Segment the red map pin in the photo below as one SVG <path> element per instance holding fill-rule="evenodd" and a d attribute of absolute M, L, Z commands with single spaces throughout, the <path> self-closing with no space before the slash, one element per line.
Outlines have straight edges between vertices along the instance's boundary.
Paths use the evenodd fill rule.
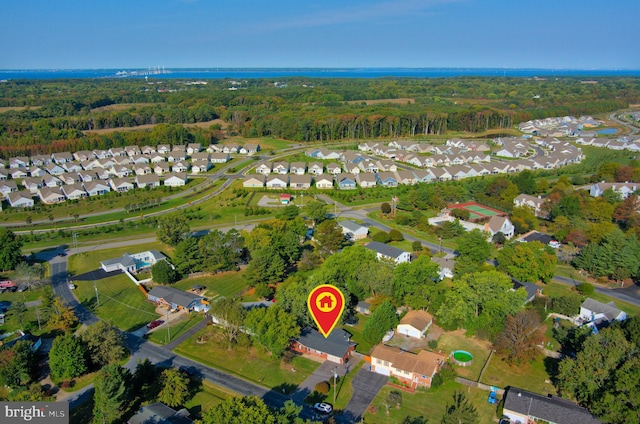
<path fill-rule="evenodd" d="M 320 332 L 326 339 L 336 325 L 344 309 L 345 303 L 344 297 L 341 291 L 333 285 L 326 284 L 315 287 L 309 294 L 307 302 L 310 313 L 318 327 Z"/>

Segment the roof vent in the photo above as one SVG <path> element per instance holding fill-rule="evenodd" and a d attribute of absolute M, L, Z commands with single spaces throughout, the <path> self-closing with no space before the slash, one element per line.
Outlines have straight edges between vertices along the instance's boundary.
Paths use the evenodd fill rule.
<path fill-rule="evenodd" d="M 522 395 L 519 391 L 518 396 L 519 397 L 523 396 Z"/>

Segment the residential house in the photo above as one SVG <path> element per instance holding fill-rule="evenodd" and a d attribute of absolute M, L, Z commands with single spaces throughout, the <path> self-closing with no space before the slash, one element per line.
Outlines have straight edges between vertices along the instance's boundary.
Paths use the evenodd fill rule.
<path fill-rule="evenodd" d="M 170 187 L 176 187 L 185 186 L 188 180 L 187 172 L 178 173 L 173 171 L 173 173 L 169 173 L 164 177 L 163 184 Z"/>
<path fill-rule="evenodd" d="M 85 189 L 90 197 L 106 194 L 106 193 L 111 191 L 111 187 L 109 185 L 106 181 L 96 180 L 83 183 Z"/>
<path fill-rule="evenodd" d="M 38 195 L 42 203 L 47 204 L 52 204 L 61 203 L 66 201 L 66 197 L 58 187 L 48 188 L 50 187 L 43 187 L 38 191 Z"/>
<path fill-rule="evenodd" d="M 154 147 L 147 145 L 146 145 L 141 148 L 141 150 L 142 154 L 147 155 L 153 157 L 153 155 L 157 153 L 156 147 L 155 149 Z"/>
<path fill-rule="evenodd" d="M 439 265 L 439 269 L 438 274 L 440 280 L 447 278 L 453 278 L 454 276 L 453 272 L 456 264 L 456 262 L 453 258 L 441 257 L 432 256 L 431 261 Z"/>
<path fill-rule="evenodd" d="M 73 155 L 69 152 L 58 152 L 52 154 L 52 159 L 55 163 L 59 164 L 63 164 L 74 160 Z"/>
<path fill-rule="evenodd" d="M 412 310 L 407 312 L 397 325 L 396 332 L 413 338 L 423 338 L 426 332 L 433 322 L 433 316 L 424 310 Z"/>
<path fill-rule="evenodd" d="M 42 178 L 43 176 L 48 174 L 46 171 L 39 167 L 33 166 L 35 167 L 31 167 L 29 171 L 29 175 L 32 177 L 38 178 Z M 4 174 L 7 175 L 9 174 Z"/>
<path fill-rule="evenodd" d="M 133 170 L 128 166 L 124 165 L 114 165 L 108 170 L 109 174 L 114 175 L 120 178 L 128 177 L 132 175 L 133 174 Z"/>
<path fill-rule="evenodd" d="M 125 272 L 135 273 L 141 270 L 150 268 L 159 261 L 163 260 L 167 260 L 167 256 L 154 249 L 153 250 L 145 251 L 134 254 L 125 253 L 120 257 L 101 261 L 101 268 L 106 272 L 120 271 Z"/>
<path fill-rule="evenodd" d="M 77 151 L 73 153 L 73 157 L 75 161 L 82 162 L 90 160 L 96 158 L 95 154 L 91 151 L 85 150 L 80 150 L 82 151 Z"/>
<path fill-rule="evenodd" d="M 184 149 L 184 146 L 175 146 L 173 147 L 178 149 L 177 150 L 173 150 L 170 152 L 166 154 L 167 162 L 183 161 L 187 159 L 186 153 Z M 196 153 L 196 156 L 197 155 L 204 152 L 199 152 L 201 153 Z"/>
<path fill-rule="evenodd" d="M 110 185 L 114 191 L 121 192 L 127 192 L 135 188 L 134 184 L 131 183 L 128 179 L 124 178 L 114 178 L 109 181 Z"/>
<path fill-rule="evenodd" d="M 133 157 L 141 155 L 141 151 L 138 145 L 130 145 L 124 147 L 125 152 L 128 156 Z"/>
<path fill-rule="evenodd" d="M 39 189 L 43 186 L 43 180 L 39 178 L 35 178 L 27 177 L 22 181 L 22 185 L 29 191 L 32 193 L 37 193 Z"/>
<path fill-rule="evenodd" d="M 188 410 L 184 408 L 177 411 L 162 403 L 158 402 L 154 402 L 154 403 L 143 406 L 139 409 L 137 413 L 130 418 L 127 422 L 127 424 L 192 424 L 193 420 L 190 419 Z"/>
<path fill-rule="evenodd" d="M 532 209 L 537 217 L 545 218 L 547 214 L 543 211 L 542 207 L 545 201 L 541 196 L 534 196 L 526 194 L 519 194 L 514 200 L 514 207 L 528 207 Z"/>
<path fill-rule="evenodd" d="M 6 196 L 8 201 L 11 207 L 18 208 L 30 208 L 34 206 L 34 201 L 32 197 L 32 193 L 28 191 L 11 191 Z"/>
<path fill-rule="evenodd" d="M 489 233 L 490 237 L 493 237 L 496 233 L 500 232 L 504 234 L 505 238 L 509 239 L 512 238 L 515 232 L 515 228 L 507 216 L 503 216 L 493 215 L 485 225 L 484 231 Z"/>
<path fill-rule="evenodd" d="M 504 397 L 503 415 L 509 419 L 511 423 L 527 423 L 542 422 L 560 424 L 602 424 L 602 422 L 595 417 L 586 409 L 569 400 L 549 394 L 547 395 L 541 395 L 511 386 L 507 388 Z"/>
<path fill-rule="evenodd" d="M 191 173 L 194 174 L 203 173 L 208 171 L 212 167 L 211 163 L 199 162 L 200 163 L 193 164 L 191 168 Z"/>
<path fill-rule="evenodd" d="M 105 160 L 105 162 L 113 162 L 114 164 L 121 165 L 132 165 L 133 163 L 130 157 L 124 155 L 122 156 L 114 156 L 113 158 Z"/>
<path fill-rule="evenodd" d="M 155 286 L 148 292 L 147 296 L 148 300 L 157 304 L 165 305 L 171 309 L 181 309 L 189 311 L 205 312 L 209 310 L 209 303 L 201 296 L 188 292 L 171 287 L 163 286 Z"/>
<path fill-rule="evenodd" d="M 318 162 L 311 162 L 310 164 L 309 162 L 308 170 L 309 174 L 316 175 L 322 175 L 324 171 L 324 168 L 322 163 Z"/>
<path fill-rule="evenodd" d="M 333 176 L 329 175 L 323 175 L 320 175 L 315 178 L 315 184 L 316 188 L 321 189 L 332 189 L 334 186 L 334 180 Z"/>
<path fill-rule="evenodd" d="M 337 175 L 341 173 L 342 171 L 341 167 L 339 164 L 335 163 L 331 162 L 333 163 L 329 163 L 326 168 L 328 173 L 332 175 Z"/>
<path fill-rule="evenodd" d="M 17 183 L 13 180 L 2 180 L 4 181 L 0 181 L 0 193 L 6 197 L 9 193 L 18 191 Z"/>
<path fill-rule="evenodd" d="M 88 195 L 86 191 L 83 186 L 78 183 L 62 185 L 62 191 L 68 199 L 73 200 L 81 199 L 87 197 Z"/>
<path fill-rule="evenodd" d="M 356 344 L 350 340 L 351 334 L 344 330 L 336 327 L 326 338 L 313 328 L 305 327 L 301 332 L 299 337 L 291 340 L 290 347 L 293 351 L 327 360 L 334 363 L 343 364 L 347 362 L 354 352 Z"/>
<path fill-rule="evenodd" d="M 581 305 L 579 318 L 583 323 L 587 323 L 599 326 L 602 324 L 607 325 L 615 321 L 622 321 L 626 320 L 627 316 L 625 312 L 617 308 L 613 301 L 606 303 L 606 304 L 590 298 L 587 298 Z"/>
<path fill-rule="evenodd" d="M 448 359 L 446 355 L 438 353 L 422 350 L 417 354 L 402 350 L 397 347 L 393 347 L 380 344 L 375 346 L 371 354 L 371 371 L 383 375 L 395 377 L 402 383 L 413 389 L 420 387 L 430 388 L 432 383 L 433 378 Z"/>
<path fill-rule="evenodd" d="M 373 187 L 377 185 L 377 181 L 376 174 L 370 173 L 361 173 L 356 175 L 356 179 L 361 188 L 366 188 Z"/>
<path fill-rule="evenodd" d="M 337 184 L 339 189 L 343 190 L 352 189 L 356 189 L 356 178 L 353 174 L 345 173 L 339 173 L 336 177 Z"/>
<path fill-rule="evenodd" d="M 82 182 L 88 182 L 97 179 L 97 176 L 96 172 L 90 171 L 80 171 L 82 172 L 78 172 L 78 174 Z"/>
<path fill-rule="evenodd" d="M 150 163 L 154 164 L 157 163 L 167 162 L 167 160 L 165 156 L 157 153 L 151 153 L 153 154 L 149 155 L 149 159 Z"/>
<path fill-rule="evenodd" d="M 72 162 L 68 162 L 61 165 L 65 170 L 67 172 L 73 173 L 77 173 L 81 172 L 86 169 L 82 166 L 82 163 L 81 163 L 73 161 Z"/>
<path fill-rule="evenodd" d="M 379 172 L 379 168 L 377 162 L 372 160 L 367 159 L 358 163 L 358 165 L 362 172 L 375 173 Z"/>
<path fill-rule="evenodd" d="M 364 239 L 368 236 L 368 227 L 361 225 L 349 220 L 345 220 L 338 223 L 342 229 L 342 233 L 346 236 L 345 237 L 352 241 Z"/>
<path fill-rule="evenodd" d="M 58 178 L 52 175 L 47 175 L 43 176 L 43 181 L 44 185 L 50 188 L 55 187 L 62 185 L 62 181 Z"/>
<path fill-rule="evenodd" d="M 372 142 L 364 142 L 366 143 L 362 143 L 358 144 L 358 150 L 366 152 L 370 152 L 374 150 L 379 144 L 380 143 Z"/>
<path fill-rule="evenodd" d="M 317 151 L 316 157 L 319 159 L 328 160 L 336 160 L 340 159 L 342 155 L 340 151 L 331 150 L 324 148 L 322 148 Z"/>
<path fill-rule="evenodd" d="M 171 152 L 171 146 L 168 144 L 159 144 L 156 149 L 157 153 L 162 154 L 160 155 L 165 155 Z"/>
<path fill-rule="evenodd" d="M 304 175 L 306 172 L 306 163 L 304 162 L 292 162 L 289 167 L 289 171 L 287 171 L 291 174 L 300 175 Z"/>
<path fill-rule="evenodd" d="M 160 180 L 158 175 L 152 174 L 146 175 L 137 175 L 135 178 L 135 182 L 139 188 L 147 188 L 145 187 L 154 188 L 160 186 Z"/>
<path fill-rule="evenodd" d="M 130 157 L 131 163 L 135 165 L 145 164 L 149 164 L 151 159 L 147 156 L 143 155 L 135 155 Z"/>
<path fill-rule="evenodd" d="M 17 156 L 19 157 L 14 157 L 9 159 L 9 168 L 12 169 L 27 168 L 30 164 L 30 160 L 28 157 L 22 156 Z"/>
<path fill-rule="evenodd" d="M 53 163 L 50 163 L 45 166 L 46 171 L 50 174 L 58 176 L 59 175 L 63 174 L 66 170 L 61 166 L 57 164 Z"/>
<path fill-rule="evenodd" d="M 525 290 L 526 293 L 525 304 L 533 301 L 537 295 L 542 294 L 542 289 L 536 285 L 532 283 L 528 282 L 522 282 L 513 278 L 512 277 L 513 288 L 511 288 L 515 291 L 521 288 Z"/>
<path fill-rule="evenodd" d="M 397 171 L 397 166 L 395 162 L 391 160 L 378 160 L 377 162 L 378 168 L 380 172 L 382 171 L 393 172 Z"/>
<path fill-rule="evenodd" d="M 267 177 L 265 187 L 273 189 L 283 189 L 287 187 L 289 180 L 289 175 L 284 175 L 272 174 Z"/>
<path fill-rule="evenodd" d="M 170 164 L 167 162 L 160 162 L 162 163 L 157 163 L 153 165 L 153 169 L 152 169 L 155 174 L 160 176 L 170 172 Z"/>
<path fill-rule="evenodd" d="M 451 175 L 446 168 L 443 168 L 437 167 L 435 168 L 431 168 L 431 171 L 437 181 L 448 181 L 452 179 Z"/>
<path fill-rule="evenodd" d="M 221 164 L 226 163 L 231 159 L 230 154 L 221 152 L 219 153 L 215 152 L 217 153 L 211 153 L 210 156 L 210 161 L 213 163 L 219 163 Z"/>
<path fill-rule="evenodd" d="M 395 174 L 394 172 L 384 171 L 376 174 L 377 181 L 379 185 L 381 185 L 385 187 L 397 187 L 398 185 L 398 179 Z"/>
<path fill-rule="evenodd" d="M 192 155 L 201 151 L 202 149 L 201 143 L 189 143 L 186 148 L 186 152 L 188 155 Z"/>
<path fill-rule="evenodd" d="M 152 173 L 152 169 L 150 165 L 146 164 L 138 164 L 133 167 L 134 174 L 138 176 L 147 175 Z"/>
<path fill-rule="evenodd" d="M 640 187 L 637 183 L 611 183 L 601 182 L 592 185 L 590 189 L 590 195 L 593 197 L 598 197 L 602 196 L 603 192 L 609 189 L 620 195 L 621 199 L 626 199 L 629 195 L 637 191 Z"/>
<path fill-rule="evenodd" d="M 392 260 L 398 264 L 411 261 L 411 253 L 380 242 L 372 241 L 365 246 L 366 248 L 374 251 L 379 259 L 383 259 Z"/>
<path fill-rule="evenodd" d="M 111 156 L 109 151 L 107 150 L 99 149 L 95 149 L 91 151 L 95 156 L 96 158 L 101 159 L 105 159 Z"/>
<path fill-rule="evenodd" d="M 238 153 L 240 146 L 236 143 L 226 143 L 223 145 L 222 152 L 225 153 L 231 153 L 235 154 Z"/>
<path fill-rule="evenodd" d="M 52 160 L 50 155 L 34 155 L 30 157 L 30 161 L 32 165 L 40 167 L 43 167 L 50 163 L 51 163 Z M 1 167 L 4 168 L 4 165 Z"/>
<path fill-rule="evenodd" d="M 419 183 L 423 182 L 425 183 L 429 183 L 435 180 L 436 180 L 436 178 L 432 171 L 429 169 L 425 169 L 427 170 L 414 170 L 413 172 L 416 177 L 417 182 Z"/>
<path fill-rule="evenodd" d="M 273 167 L 273 163 L 271 162 L 263 161 L 265 162 L 260 162 L 256 167 L 256 173 L 264 175 L 269 175 L 272 171 Z"/>
<path fill-rule="evenodd" d="M 359 174 L 361 170 L 360 171 L 359 163 L 345 162 L 344 162 L 342 166 L 343 169 L 345 173 L 358 174 Z"/>
<path fill-rule="evenodd" d="M 370 315 L 371 311 L 371 304 L 365 301 L 359 301 L 356 305 L 354 310 L 358 313 L 365 315 Z"/>
<path fill-rule="evenodd" d="M 222 152 L 223 148 L 223 145 L 219 144 L 210 144 L 205 150 L 210 153 L 218 152 Z"/>
<path fill-rule="evenodd" d="M 273 165 L 272 172 L 278 174 L 283 175 L 288 174 L 289 170 L 289 164 L 286 162 L 274 162 Z"/>
<path fill-rule="evenodd" d="M 404 170 L 400 170 L 396 172 L 397 179 L 400 184 L 407 185 L 413 185 L 417 183 L 418 181 L 413 171 Z"/>
<path fill-rule="evenodd" d="M 239 153 L 241 154 L 252 155 L 260 151 L 261 148 L 259 144 L 255 143 L 246 143 L 241 147 L 240 148 Z"/>
<path fill-rule="evenodd" d="M 289 175 L 289 187 L 292 189 L 302 190 L 306 190 L 311 187 L 312 179 L 311 175 L 307 174 L 303 175 Z"/>
<path fill-rule="evenodd" d="M 243 184 L 244 189 L 245 188 L 260 188 L 264 187 L 265 183 L 266 177 L 265 175 L 257 174 L 250 174 L 245 176 Z"/>
<path fill-rule="evenodd" d="M 190 164 L 188 162 L 184 161 L 177 161 L 173 163 L 171 167 L 172 171 L 178 173 L 184 172 L 188 172 L 190 168 Z"/>
<path fill-rule="evenodd" d="M 0 181 L 5 181 L 8 179 L 9 173 L 7 170 L 0 168 Z M 50 174 L 45 173 L 45 176 Z"/>

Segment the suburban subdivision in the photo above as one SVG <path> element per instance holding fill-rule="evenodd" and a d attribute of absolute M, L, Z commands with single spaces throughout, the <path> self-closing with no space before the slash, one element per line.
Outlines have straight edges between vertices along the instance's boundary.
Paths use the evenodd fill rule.
<path fill-rule="evenodd" d="M 537 115 L 515 105 L 474 118 L 473 129 L 465 127 L 472 116 L 395 115 L 383 106 L 343 103 L 366 117 L 316 117 L 327 125 L 308 133 L 285 136 L 286 114 L 277 123 L 254 109 L 282 106 L 311 86 L 294 78 L 286 84 L 257 86 L 224 80 L 214 93 L 226 102 L 197 103 L 205 127 L 160 123 L 150 128 L 100 132 L 84 128 L 64 142 L 21 144 L 45 125 L 80 126 L 90 115 L 55 116 L 55 96 L 33 110 L 0 111 L 0 136 L 16 142 L 0 152 L 0 267 L 0 401 L 69 403 L 71 423 L 436 423 L 638 423 L 640 415 L 640 289 L 640 164 L 637 108 L 599 102 L 582 114 L 555 116 L 556 104 Z M 335 328 L 325 338 L 306 307 L 310 291 L 322 284 L 334 285 L 344 294 L 345 308 Z M 115 102 L 87 109 L 94 122 L 158 112 L 147 103 Z M 205 84 L 184 84 L 178 88 L 144 95 L 198 97 Z M 562 88 L 585 91 L 595 86 L 570 80 Z M 195 113 L 196 106 L 175 102 L 172 110 Z M 459 103 L 479 101 L 460 86 Z M 316 99 L 299 100 L 309 110 L 325 107 Z M 120 93 L 140 93 L 123 81 Z"/>

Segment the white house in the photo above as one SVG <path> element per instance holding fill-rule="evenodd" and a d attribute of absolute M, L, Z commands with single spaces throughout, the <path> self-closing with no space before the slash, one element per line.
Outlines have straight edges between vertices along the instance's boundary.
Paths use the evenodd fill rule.
<path fill-rule="evenodd" d="M 627 317 L 626 313 L 616 307 L 613 301 L 606 303 L 606 304 L 590 298 L 588 298 L 581 304 L 579 318 L 581 322 L 596 325 L 596 326 L 602 323 L 609 323 L 615 321 L 624 321 Z"/>
<path fill-rule="evenodd" d="M 119 270 L 134 273 L 142 269 L 149 268 L 159 261 L 164 260 L 168 260 L 166 256 L 160 252 L 154 249 L 152 250 L 131 254 L 125 253 L 122 257 L 101 261 L 101 267 L 106 272 L 111 272 Z"/>
<path fill-rule="evenodd" d="M 485 225 L 484 230 L 486 232 L 492 237 L 499 232 L 503 233 L 507 239 L 512 238 L 515 232 L 515 228 L 507 216 L 502 216 L 493 215 L 490 219 Z"/>
<path fill-rule="evenodd" d="M 368 233 L 368 228 L 364 226 L 349 220 L 345 220 L 338 223 L 342 229 L 342 233 L 348 238 L 353 241 L 363 239 L 367 237 Z"/>
<path fill-rule="evenodd" d="M 373 241 L 364 246 L 368 249 L 375 251 L 378 259 L 387 259 L 392 260 L 397 263 L 411 262 L 411 253 L 380 242 Z"/>
<path fill-rule="evenodd" d="M 324 175 L 324 174 L 317 177 L 316 178 L 316 185 L 315 183 L 316 188 L 321 189 L 330 189 L 334 187 L 334 183 L 333 176 L 329 175 Z"/>
<path fill-rule="evenodd" d="M 32 193 L 25 191 L 16 191 L 8 193 L 7 198 L 10 206 L 16 208 L 21 207 L 25 208 L 34 206 L 34 202 L 32 197 Z"/>
<path fill-rule="evenodd" d="M 402 318 L 397 326 L 397 333 L 416 338 L 422 338 L 432 323 L 433 319 L 432 315 L 425 311 L 421 310 L 411 310 Z"/>
<path fill-rule="evenodd" d="M 251 188 L 264 187 L 266 178 L 265 175 L 259 174 L 248 174 L 250 175 L 246 175 L 243 183 L 243 187 L 247 188 Z"/>
<path fill-rule="evenodd" d="M 45 187 L 40 189 L 38 193 L 42 203 L 48 204 L 63 203 L 66 199 L 65 195 L 61 191 L 59 188 L 55 187 L 53 188 Z"/>
<path fill-rule="evenodd" d="M 187 185 L 188 177 L 185 171 L 181 173 L 170 173 L 165 176 L 163 183 L 165 186 L 176 187 Z"/>
<path fill-rule="evenodd" d="M 95 181 L 90 181 L 83 184 L 85 189 L 90 197 L 93 196 L 101 195 L 105 194 L 111 190 L 110 186 L 105 181 L 93 180 Z"/>

